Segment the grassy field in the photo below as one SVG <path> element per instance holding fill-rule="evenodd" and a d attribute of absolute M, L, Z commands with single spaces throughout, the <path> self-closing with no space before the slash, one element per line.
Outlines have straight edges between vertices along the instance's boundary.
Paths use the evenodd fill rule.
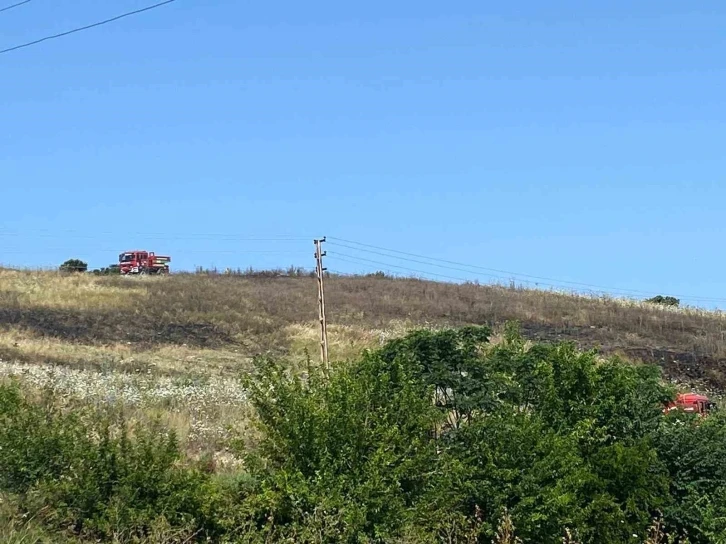
<path fill-rule="evenodd" d="M 28 271 L 0 270 L 0 382 L 18 380 L 30 391 L 53 390 L 55 400 L 70 407 L 123 408 L 128 422 L 146 425 L 157 419 L 178 434 L 183 450 L 191 459 L 204 459 L 218 475 L 239 473 L 242 462 L 231 445 L 238 439 L 253 447 L 258 437 L 240 377 L 248 373 L 255 355 L 267 354 L 302 369 L 307 356 L 317 362 L 319 351 L 315 279 L 305 276 L 181 274 L 157 278 L 129 278 Z M 670 381 L 719 395 L 726 389 L 726 320 L 722 314 L 691 309 L 675 309 L 621 300 L 497 286 L 457 285 L 410 279 L 332 276 L 326 283 L 331 358 L 333 362 L 355 358 L 364 348 L 374 348 L 415 328 L 436 328 L 469 324 L 488 324 L 495 333 L 494 344 L 506 322 L 517 319 L 527 340 L 572 340 L 583 348 L 597 347 L 601 352 L 659 364 Z M 28 542 L 58 541 L 33 534 L 33 525 L 6 526 L 5 541 Z M 0 519 L 4 501 L 0 495 Z M 6 515 L 17 523 L 15 514 Z"/>
<path fill-rule="evenodd" d="M 50 387 L 68 397 L 91 403 L 122 403 L 138 418 L 160 417 L 179 432 L 190 452 L 212 452 L 225 462 L 225 444 L 231 435 L 246 430 L 247 410 L 238 377 L 248 369 L 253 356 L 265 353 L 288 358 L 292 364 L 319 356 L 315 281 L 310 277 L 257 277 L 210 275 L 175 275 L 164 278 L 129 278 L 4 270 L 0 274 L 0 377 L 16 376 L 38 388 Z M 724 364 L 726 360 L 726 319 L 718 314 L 686 309 L 676 310 L 612 299 L 580 297 L 552 292 L 476 285 L 456 285 L 417 280 L 370 277 L 331 277 L 326 281 L 331 360 L 343 360 L 416 327 L 488 323 L 496 331 L 507 320 L 520 320 L 525 336 L 533 340 L 573 340 L 584 348 L 599 347 L 602 351 L 660 364 L 669 378 L 718 392 L 726 387 Z"/>

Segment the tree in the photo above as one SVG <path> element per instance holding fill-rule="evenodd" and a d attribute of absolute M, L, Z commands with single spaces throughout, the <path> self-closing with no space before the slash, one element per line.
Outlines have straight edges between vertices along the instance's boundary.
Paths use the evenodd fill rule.
<path fill-rule="evenodd" d="M 70 259 L 66 261 L 59 267 L 60 271 L 67 272 L 86 272 L 88 268 L 87 263 L 81 260 L 77 259 Z"/>
<path fill-rule="evenodd" d="M 674 297 L 670 296 L 665 296 L 659 295 L 646 300 L 645 302 L 653 304 L 657 304 L 667 306 L 676 307 L 680 305 L 680 300 Z"/>
<path fill-rule="evenodd" d="M 327 377 L 317 368 L 309 368 L 307 378 L 289 376 L 282 365 L 263 357 L 255 361 L 255 374 L 245 379 L 264 434 L 258 453 L 251 454 L 248 462 L 253 474 L 260 482 L 259 496 L 266 498 L 264 508 L 279 523 L 290 527 L 309 525 L 321 512 L 327 517 L 323 520 L 331 534 L 324 542 L 358 542 L 361 535 L 388 541 L 397 535 L 413 504 L 423 496 L 438 473 L 436 449 L 429 433 L 440 416 L 430 401 L 432 390 L 418 378 L 416 370 L 406 361 L 386 361 L 376 353 L 366 355 L 354 364 L 340 366 Z M 299 534 L 294 541 L 302 541 Z"/>

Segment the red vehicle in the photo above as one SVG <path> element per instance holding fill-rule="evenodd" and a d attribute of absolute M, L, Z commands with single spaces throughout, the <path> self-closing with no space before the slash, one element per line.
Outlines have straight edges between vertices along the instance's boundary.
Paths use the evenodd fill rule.
<path fill-rule="evenodd" d="M 125 275 L 150 274 L 168 274 L 170 270 L 169 267 L 170 257 L 157 255 L 153 252 L 142 250 L 125 251 L 119 255 L 119 260 L 120 274 Z"/>
<path fill-rule="evenodd" d="M 678 395 L 675 401 L 667 406 L 666 412 L 677 409 L 692 413 L 696 413 L 700 415 L 705 415 L 716 408 L 716 404 L 714 403 L 706 396 L 694 393 L 683 393 Z"/>

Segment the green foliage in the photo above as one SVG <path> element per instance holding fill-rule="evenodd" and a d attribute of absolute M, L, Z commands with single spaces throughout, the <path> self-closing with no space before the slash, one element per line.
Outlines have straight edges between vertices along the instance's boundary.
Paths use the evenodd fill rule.
<path fill-rule="evenodd" d="M 60 265 L 59 270 L 65 272 L 86 272 L 88 268 L 87 263 L 81 260 L 77 259 L 69 259 Z"/>
<path fill-rule="evenodd" d="M 398 361 L 407 364 L 423 383 L 434 388 L 436 406 L 449 416 L 452 425 L 457 428 L 466 420 L 471 419 L 475 412 L 487 411 L 493 407 L 497 400 L 497 394 L 501 388 L 501 377 L 494 369 L 490 369 L 480 354 L 481 347 L 489 341 L 490 329 L 483 327 L 466 327 L 456 330 L 446 330 L 433 333 L 425 330 L 413 332 L 401 339 L 394 340 L 380 350 L 379 356 L 388 364 Z"/>
<path fill-rule="evenodd" d="M 680 300 L 676 298 L 671 296 L 666 296 L 658 295 L 646 300 L 645 302 L 653 304 L 657 304 L 662 305 L 676 307 L 680 305 Z"/>
<path fill-rule="evenodd" d="M 514 327 L 509 328 L 501 345 L 483 351 L 484 329 L 474 336 L 472 330 L 419 333 L 397 344 L 415 348 L 427 381 L 432 375 L 430 368 L 448 369 L 456 377 L 448 380 L 449 398 L 461 397 L 470 408 L 462 424 L 446 436 L 447 451 L 465 466 L 465 475 L 456 487 L 462 491 L 456 502 L 467 513 L 476 506 L 490 513 L 483 532 L 493 538 L 497 512 L 507 507 L 522 537 L 533 542 L 560 542 L 564 526 L 574 529 L 582 538 L 606 542 L 627 542 L 632 534 L 644 534 L 654 511 L 662 507 L 667 496 L 667 478 L 647 438 L 659 423 L 663 403 L 673 397 L 673 392 L 662 384 L 655 368 L 630 366 L 616 359 L 601 363 L 594 353 L 580 353 L 570 344 L 538 345 L 528 349 Z M 444 350 L 431 350 L 431 341 Z"/>
<path fill-rule="evenodd" d="M 265 467 L 256 472 L 260 495 L 267 499 L 259 519 L 273 518 L 286 530 L 300 526 L 323 507 L 343 541 L 379 541 L 416 529 L 424 534 L 451 537 L 452 526 L 460 539 L 469 538 L 473 519 L 479 539 L 495 539 L 502 514 L 507 511 L 524 542 L 561 542 L 566 527 L 586 542 L 630 542 L 635 534 L 645 537 L 654 514 L 671 506 L 668 472 L 651 441 L 659 427 L 664 403 L 673 398 L 673 391 L 662 384 L 657 368 L 629 365 L 617 359 L 602 361 L 592 352 L 580 353 L 570 344 L 527 346 L 512 325 L 499 346 L 488 346 L 489 330 L 477 327 L 438 331 L 417 331 L 364 356 L 359 362 L 336 368 L 329 379 L 312 369 L 306 378 L 286 375 L 282 367 L 266 360 L 258 361 L 259 375 L 250 380 L 251 397 L 258 411 L 265 437 L 254 466 Z"/>
<path fill-rule="evenodd" d="M 306 378 L 287 375 L 280 365 L 265 359 L 257 360 L 257 374 L 248 383 L 253 403 L 257 410 L 265 439 L 251 462 L 261 483 L 259 491 L 266 518 L 273 516 L 277 523 L 291 527 L 307 525 L 309 518 L 327 516 L 324 542 L 355 542 L 362 534 L 373 541 L 385 541 L 398 533 L 409 516 L 411 507 L 426 491 L 440 464 L 430 433 L 440 415 L 431 404 L 431 389 L 418 379 L 416 369 L 404 361 L 389 361 L 376 354 L 368 354 L 355 364 L 341 367 L 328 378 L 312 367 Z"/>
<path fill-rule="evenodd" d="M 0 386 L 0 492 L 13 494 L 20 510 L 43 513 L 43 524 L 104 540 L 120 534 L 139 539 L 163 533 L 229 542 L 464 542 L 609 543 L 673 542 L 687 534 L 690 543 L 726 542 L 726 416 L 718 414 L 705 419 L 677 412 L 664 415 L 662 409 L 676 392 L 661 381 L 660 370 L 580 351 L 568 343 L 528 345 L 511 324 L 498 345 L 489 344 L 489 329 L 469 326 L 457 330 L 417 331 L 326 372 L 309 363 L 303 373 L 270 358 L 259 358 L 245 381 L 261 433 L 255 447 L 245 452 L 245 473 L 223 480 L 184 460 L 174 436 L 159 427 L 131 427 L 117 415 L 58 410 L 52 398 L 32 403 L 15 386 Z"/>
<path fill-rule="evenodd" d="M 69 536 L 52 532 L 42 525 L 38 519 L 30 516 L 18 509 L 15 498 L 11 495 L 0 494 L 0 542 L 6 544 L 79 544 Z"/>
<path fill-rule="evenodd" d="M 116 534 L 142 535 L 162 521 L 205 534 L 216 534 L 220 529 L 212 513 L 215 507 L 214 487 L 208 475 L 192 467 L 181 464 L 181 455 L 174 436 L 157 427 L 134 429 L 134 438 L 130 438 L 127 425 L 118 417 L 61 412 L 50 402 L 35 404 L 25 399 L 17 387 L 2 385 L 0 389 L 0 489 L 21 496 L 20 505 L 30 512 L 43 512 L 52 507 L 52 514 L 46 514 L 46 521 L 57 527 L 71 527 L 75 532 L 106 538 Z"/>
<path fill-rule="evenodd" d="M 675 501 L 665 512 L 666 520 L 672 528 L 688 532 L 693 543 L 726 542 L 726 413 L 717 413 L 704 419 L 688 414 L 675 412 L 664 418 L 656 435 L 656 447 L 670 474 L 670 494 Z"/>
<path fill-rule="evenodd" d="M 93 270 L 93 274 L 99 276 L 120 275 L 121 271 L 120 270 L 120 265 L 114 264 L 107 267 Z"/>

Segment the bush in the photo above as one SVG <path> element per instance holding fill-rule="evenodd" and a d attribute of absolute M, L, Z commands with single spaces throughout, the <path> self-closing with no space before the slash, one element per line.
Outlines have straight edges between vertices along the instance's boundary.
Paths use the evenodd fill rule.
<path fill-rule="evenodd" d="M 378 354 L 366 354 L 356 365 L 342 366 L 327 379 L 318 369 L 310 368 L 306 380 L 299 376 L 288 376 L 281 365 L 268 359 L 256 360 L 257 374 L 247 383 L 265 436 L 259 451 L 250 456 L 250 465 L 259 481 L 260 519 L 274 518 L 278 526 L 278 536 L 305 540 L 298 530 L 313 523 L 325 536 L 321 542 L 354 542 L 365 536 L 377 541 L 387 541 L 400 533 L 406 522 L 410 521 L 413 507 L 444 469 L 430 435 L 438 416 L 430 401 L 430 388 L 417 377 L 416 368 L 403 361 L 388 362 Z"/>
<path fill-rule="evenodd" d="M 503 516 L 508 516 L 525 542 L 560 543 L 567 528 L 585 542 L 616 543 L 631 541 L 634 534 L 645 537 L 657 511 L 670 512 L 669 471 L 652 442 L 661 425 L 663 404 L 674 397 L 672 389 L 662 384 L 658 368 L 629 365 L 615 358 L 602 363 L 594 352 L 579 353 L 572 344 L 526 346 L 514 327 L 508 330 L 505 341 L 496 347 L 488 346 L 488 329 L 468 326 L 459 330 L 417 331 L 332 372 L 329 380 L 312 368 L 306 378 L 286 374 L 281 366 L 268 360 L 257 361 L 258 375 L 249 382 L 252 400 L 260 416 L 264 439 L 251 464 L 257 482 L 258 520 L 275 519 L 277 535 L 291 535 L 325 513 L 324 524 L 325 542 L 387 541 L 414 532 L 421 538 L 471 538 L 472 530 L 482 539 L 494 539 Z"/>
<path fill-rule="evenodd" d="M 93 270 L 93 274 L 98 276 L 121 275 L 120 265 L 114 264 L 107 267 Z"/>
<path fill-rule="evenodd" d="M 653 304 L 657 304 L 666 306 L 677 307 L 680 305 L 680 300 L 674 297 L 670 296 L 665 296 L 659 295 L 652 298 L 646 300 L 645 302 Z"/>
<path fill-rule="evenodd" d="M 671 530 L 687 531 L 693 542 L 723 542 L 726 538 L 726 414 L 717 413 L 703 420 L 688 414 L 673 413 L 670 417 L 664 419 L 656 435 L 655 442 L 660 458 L 665 464 L 670 476 L 670 495 L 674 500 L 664 514 Z"/>
<path fill-rule="evenodd" d="M 49 523 L 60 528 L 71 527 L 74 532 L 100 538 L 110 538 L 118 534 L 142 536 L 161 523 L 205 535 L 215 535 L 221 531 L 215 509 L 216 493 L 210 476 L 193 466 L 184 463 L 174 435 L 157 427 L 133 429 L 134 439 L 130 438 L 129 427 L 119 416 L 94 414 L 85 412 L 63 413 L 50 402 L 35 405 L 25 399 L 16 386 L 0 385 L 0 489 L 18 495 L 21 507 L 35 513 L 42 512 Z"/>
<path fill-rule="evenodd" d="M 62 264 L 59 268 L 60 271 L 67 272 L 86 272 L 88 268 L 87 263 L 81 260 L 77 259 L 69 259 Z"/>
<path fill-rule="evenodd" d="M 444 435 L 447 451 L 463 468 L 456 486 L 444 479 L 439 495 L 448 494 L 452 502 L 449 506 L 470 517 L 478 506 L 486 515 L 481 530 L 493 539 L 499 514 L 507 509 L 525 542 L 560 542 L 565 526 L 576 531 L 585 541 L 624 542 L 633 534 L 644 534 L 654 512 L 668 503 L 667 475 L 648 439 L 660 422 L 662 405 L 673 397 L 673 391 L 662 385 L 657 368 L 632 366 L 614 358 L 602 364 L 593 352 L 579 353 L 572 344 L 538 345 L 528 349 L 515 327 L 509 327 L 502 344 L 486 350 L 487 330 L 474 328 L 437 332 L 419 331 L 384 348 L 387 358 L 407 358 L 420 366 L 422 380 L 434 384 L 439 393 L 439 404 L 451 431 Z"/>

